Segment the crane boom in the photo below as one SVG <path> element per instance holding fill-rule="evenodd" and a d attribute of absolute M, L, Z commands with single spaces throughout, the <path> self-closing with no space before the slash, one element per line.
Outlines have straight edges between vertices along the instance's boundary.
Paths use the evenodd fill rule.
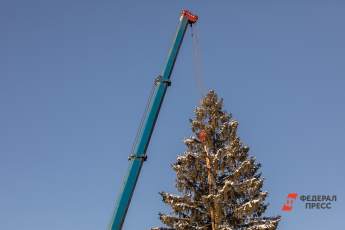
<path fill-rule="evenodd" d="M 177 56 L 185 34 L 188 24 L 192 24 L 199 20 L 197 16 L 186 10 L 182 10 L 179 25 L 174 39 L 172 48 L 170 49 L 167 61 L 162 73 L 163 74 L 156 78 L 152 99 L 149 103 L 147 113 L 144 119 L 143 125 L 138 129 L 138 141 L 134 143 L 134 147 L 129 159 L 130 161 L 127 175 L 125 176 L 123 186 L 117 200 L 113 217 L 111 223 L 110 230 L 119 230 L 121 229 L 137 182 L 143 163 L 146 159 L 146 152 L 160 109 L 168 87 L 170 84 L 170 78 Z"/>

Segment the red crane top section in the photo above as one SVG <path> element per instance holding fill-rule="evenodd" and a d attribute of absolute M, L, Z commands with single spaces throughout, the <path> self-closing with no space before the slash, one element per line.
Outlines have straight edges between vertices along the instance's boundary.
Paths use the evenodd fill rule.
<path fill-rule="evenodd" d="M 188 10 L 182 10 L 181 12 L 181 16 L 183 17 L 187 17 L 189 22 L 189 23 L 193 24 L 194 23 L 198 20 L 198 16 L 196 15 L 195 15 Z"/>

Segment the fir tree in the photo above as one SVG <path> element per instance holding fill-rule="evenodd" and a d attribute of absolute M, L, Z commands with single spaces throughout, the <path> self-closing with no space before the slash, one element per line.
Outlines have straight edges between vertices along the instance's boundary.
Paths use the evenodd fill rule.
<path fill-rule="evenodd" d="M 154 229 L 193 230 L 275 230 L 281 217 L 262 217 L 268 205 L 264 202 L 268 192 L 262 191 L 263 181 L 259 172 L 260 164 L 256 163 L 255 158 L 248 155 L 249 148 L 242 143 L 237 135 L 238 122 L 232 119 L 231 115 L 222 110 L 222 99 L 219 99 L 214 91 L 210 91 L 201 101 L 200 105 L 195 109 L 195 118 L 191 120 L 192 131 L 196 135 L 184 140 L 187 149 L 172 166 L 177 175 L 176 186 L 181 195 L 175 195 L 164 192 L 160 193 L 164 202 L 170 206 L 174 212 L 170 215 L 160 213 L 160 219 L 168 228 L 152 228 Z"/>

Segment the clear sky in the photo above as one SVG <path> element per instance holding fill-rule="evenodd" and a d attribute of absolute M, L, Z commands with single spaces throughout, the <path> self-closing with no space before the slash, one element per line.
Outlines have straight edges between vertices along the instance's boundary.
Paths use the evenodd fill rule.
<path fill-rule="evenodd" d="M 215 89 L 224 100 L 225 108 L 240 122 L 239 133 L 243 141 L 251 147 L 251 152 L 263 166 L 262 171 L 265 181 L 265 189 L 269 191 L 267 215 L 283 215 L 279 230 L 309 230 L 342 229 L 344 218 L 345 179 L 344 166 L 345 109 L 344 105 L 345 1 L 339 1 L 158 1 L 100 1 L 2 0 L 0 4 L 0 230 L 24 229 L 31 230 L 86 230 L 105 229 L 111 218 L 116 197 L 128 164 L 127 158 L 154 78 L 160 73 L 178 23 L 179 13 L 182 8 L 189 8 L 200 16 L 198 27 L 202 61 L 202 74 L 207 88 Z M 184 151 L 183 138 L 191 134 L 188 121 L 201 96 L 193 77 L 192 40 L 188 30 L 172 76 L 172 86 L 168 90 L 148 151 L 148 160 L 144 165 L 124 226 L 126 230 L 148 229 L 159 224 L 157 212 L 167 210 L 158 194 L 162 190 L 174 192 L 175 175 L 170 167 L 177 155 Z M 282 213 L 281 208 L 289 192 L 301 194 L 336 194 L 338 199 L 330 210 L 306 210 L 301 201 L 297 201 L 292 213 Z"/>

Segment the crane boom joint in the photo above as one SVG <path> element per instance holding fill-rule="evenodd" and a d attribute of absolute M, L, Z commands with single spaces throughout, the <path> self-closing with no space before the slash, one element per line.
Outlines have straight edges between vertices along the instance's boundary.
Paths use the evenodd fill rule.
<path fill-rule="evenodd" d="M 128 157 L 129 162 L 131 160 L 139 159 L 145 161 L 147 160 L 147 155 L 138 155 L 140 156 L 132 154 Z"/>
<path fill-rule="evenodd" d="M 154 81 L 155 85 L 160 84 L 158 83 L 163 83 L 167 85 L 167 86 L 171 86 L 171 81 L 169 80 L 164 80 L 162 76 L 160 74 Z"/>

